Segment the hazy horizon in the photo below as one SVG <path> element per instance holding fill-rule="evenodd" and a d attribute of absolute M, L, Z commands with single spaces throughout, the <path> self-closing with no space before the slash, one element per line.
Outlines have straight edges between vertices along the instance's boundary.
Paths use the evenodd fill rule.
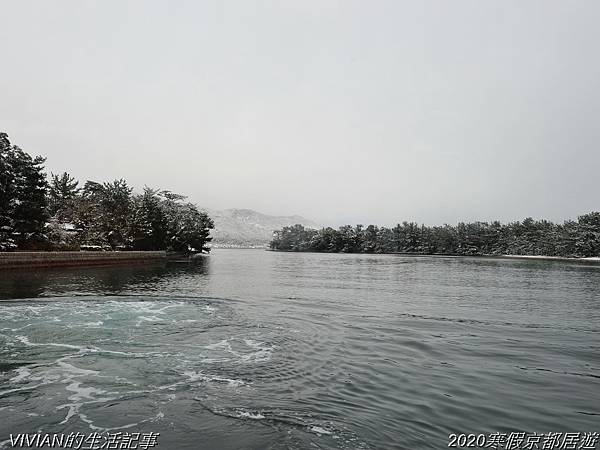
<path fill-rule="evenodd" d="M 81 181 L 125 178 L 138 190 L 145 184 L 182 193 L 202 207 L 214 209 L 246 208 L 272 215 L 300 215 L 326 226 L 353 223 L 389 225 L 406 220 L 431 225 L 463 221 L 520 220 L 528 216 L 561 222 L 600 208 L 596 179 L 599 165 L 600 61 L 597 57 L 600 3 L 591 1 L 563 2 L 556 1 L 270 2 L 63 1 L 50 3 L 0 1 L 4 19 L 0 34 L 4 69 L 0 73 L 0 129 L 28 153 L 47 156 L 47 172 L 68 172 Z"/>

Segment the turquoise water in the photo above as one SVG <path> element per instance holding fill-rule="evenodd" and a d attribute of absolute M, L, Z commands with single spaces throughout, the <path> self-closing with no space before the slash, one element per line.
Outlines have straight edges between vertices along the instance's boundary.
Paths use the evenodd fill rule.
<path fill-rule="evenodd" d="M 159 448 L 176 449 L 433 448 L 447 448 L 449 433 L 600 431 L 600 266 L 562 262 L 402 256 L 276 253 L 257 250 L 217 250 L 200 264 L 0 272 L 0 427 L 0 441 L 9 449 L 8 433 L 131 432 L 160 432 Z"/>

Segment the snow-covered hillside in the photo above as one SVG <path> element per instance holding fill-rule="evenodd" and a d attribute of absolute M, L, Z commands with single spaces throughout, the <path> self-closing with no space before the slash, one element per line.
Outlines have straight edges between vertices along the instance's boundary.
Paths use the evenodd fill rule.
<path fill-rule="evenodd" d="M 210 232 L 214 238 L 212 242 L 214 247 L 258 247 L 267 246 L 272 239 L 273 231 L 280 229 L 285 226 L 297 224 L 301 224 L 306 227 L 318 229 L 322 227 L 310 220 L 297 215 L 289 216 L 274 216 L 263 214 L 253 210 L 247 209 L 234 209 L 220 210 L 204 209 L 215 222 L 215 229 Z"/>

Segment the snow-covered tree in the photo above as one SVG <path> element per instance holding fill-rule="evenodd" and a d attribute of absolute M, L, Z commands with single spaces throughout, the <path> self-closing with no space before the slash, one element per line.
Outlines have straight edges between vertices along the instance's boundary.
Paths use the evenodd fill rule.
<path fill-rule="evenodd" d="M 160 191 L 146 187 L 141 195 L 134 197 L 134 214 L 132 230 L 134 248 L 148 250 L 164 250 L 188 253 L 211 251 L 206 245 L 212 239 L 209 235 L 211 230 L 214 226 L 213 222 L 206 213 L 199 211 L 196 206 L 190 203 L 184 203 L 185 197 L 168 191 Z"/>
<path fill-rule="evenodd" d="M 14 191 L 14 181 L 15 175 L 12 162 L 12 147 L 10 142 L 6 133 L 0 133 L 0 251 L 10 250 L 15 248 L 16 244 L 13 238 L 13 226 L 12 215 L 16 195 Z"/>
<path fill-rule="evenodd" d="M 166 248 L 167 230 L 167 216 L 162 204 L 163 200 L 159 195 L 158 191 L 145 186 L 143 193 L 133 197 L 133 215 L 131 231 L 132 241 L 133 247 L 138 250 L 161 250 Z"/>
<path fill-rule="evenodd" d="M 197 207 L 190 203 L 175 203 L 175 205 L 171 205 L 172 214 L 167 233 L 168 238 L 167 243 L 167 248 L 173 251 L 191 253 L 200 253 L 204 251 L 209 252 L 210 248 L 205 245 L 213 239 L 209 235 L 210 231 L 214 226 L 213 222 L 205 212 L 199 211 Z"/>
<path fill-rule="evenodd" d="M 60 222 L 72 222 L 76 203 L 81 191 L 79 187 L 79 182 L 74 179 L 69 173 L 65 172 L 61 175 L 51 174 L 48 194 L 48 207 L 50 215 L 54 217 Z"/>
<path fill-rule="evenodd" d="M 45 245 L 46 238 L 44 234 L 45 225 L 48 218 L 47 211 L 47 183 L 43 165 L 46 159 L 39 156 L 32 157 L 18 147 L 11 144 L 6 133 L 0 133 L 0 248 L 4 250 L 12 249 L 16 246 L 23 248 L 31 248 Z"/>
<path fill-rule="evenodd" d="M 82 243 L 87 245 L 108 246 L 113 249 L 129 247 L 131 243 L 130 232 L 133 211 L 132 190 L 125 180 L 121 179 L 110 182 L 102 183 L 87 181 L 84 186 L 82 195 L 78 202 L 77 209 L 77 224 L 83 231 Z"/>

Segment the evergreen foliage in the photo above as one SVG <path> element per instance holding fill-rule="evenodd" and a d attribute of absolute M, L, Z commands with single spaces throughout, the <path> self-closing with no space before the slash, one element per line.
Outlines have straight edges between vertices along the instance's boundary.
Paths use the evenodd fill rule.
<path fill-rule="evenodd" d="M 74 179 L 69 173 L 65 172 L 61 176 L 52 173 L 49 187 L 48 198 L 48 210 L 51 216 L 55 216 L 64 221 L 69 221 L 73 218 L 76 201 L 81 191 L 79 187 L 79 182 Z"/>
<path fill-rule="evenodd" d="M 555 224 L 546 220 L 537 221 L 531 218 L 527 218 L 521 222 L 502 224 L 498 221 L 490 222 L 459 223 L 455 226 L 446 225 L 429 227 L 412 223 L 404 222 L 392 228 L 380 227 L 370 225 L 364 229 L 361 224 L 354 227 L 346 225 L 336 230 L 330 227 L 319 230 L 305 228 L 301 225 L 294 225 L 275 232 L 270 246 L 272 250 L 294 251 L 361 253 L 397 253 L 453 255 L 529 255 L 575 257 L 600 257 L 600 212 L 593 212 L 579 217 L 577 222 L 568 221 L 563 224 Z"/>
<path fill-rule="evenodd" d="M 33 158 L 16 146 L 12 145 L 5 133 L 0 133 L 0 251 L 27 249 L 50 250 L 109 249 L 164 250 L 188 253 L 210 251 L 207 245 L 212 239 L 209 234 L 214 225 L 212 220 L 194 205 L 186 202 L 184 196 L 170 192 L 147 188 L 140 194 L 134 194 L 132 189 L 124 179 L 101 183 L 88 180 L 81 189 L 77 180 L 66 172 L 60 175 L 51 174 L 50 183 L 47 183 L 43 165 L 46 159 L 40 157 Z"/>
<path fill-rule="evenodd" d="M 213 239 L 209 235 L 210 229 L 214 228 L 214 223 L 205 212 L 200 212 L 195 205 L 183 201 L 187 197 L 167 191 L 159 191 L 146 187 L 141 195 L 133 197 L 133 247 L 137 249 L 157 249 L 165 247 L 172 251 L 181 252 L 200 252 L 211 250 L 205 245 Z"/>
<path fill-rule="evenodd" d="M 11 144 L 6 133 L 0 133 L 0 250 L 6 250 L 18 247 L 26 249 L 45 246 L 44 228 L 48 217 L 46 196 L 48 187 L 43 165 L 46 160 L 40 156 L 32 157 L 16 146 Z"/>

